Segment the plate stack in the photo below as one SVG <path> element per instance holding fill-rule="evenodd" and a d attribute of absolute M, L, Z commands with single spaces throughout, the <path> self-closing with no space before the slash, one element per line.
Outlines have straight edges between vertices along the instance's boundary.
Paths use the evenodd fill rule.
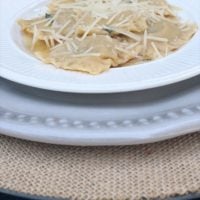
<path fill-rule="evenodd" d="M 198 31 L 191 41 L 179 51 L 165 58 L 155 61 L 131 67 L 116 68 L 97 76 L 93 76 L 77 72 L 66 71 L 42 64 L 41 62 L 27 54 L 20 37 L 19 27 L 15 24 L 16 18 L 21 14 L 20 9 L 25 5 L 31 3 L 24 0 L 20 0 L 18 4 L 10 6 L 11 0 L 2 2 L 5 12 L 9 15 L 1 16 L 0 30 L 4 30 L 0 36 L 0 83 L 0 131 L 2 134 L 34 141 L 57 144 L 76 145 L 124 145 L 148 143 L 167 139 L 200 130 L 200 31 Z M 185 0 L 183 1 L 173 1 L 188 11 L 190 17 L 199 24 L 200 20 L 200 15 L 198 10 L 199 2 L 194 0 L 189 2 Z"/>

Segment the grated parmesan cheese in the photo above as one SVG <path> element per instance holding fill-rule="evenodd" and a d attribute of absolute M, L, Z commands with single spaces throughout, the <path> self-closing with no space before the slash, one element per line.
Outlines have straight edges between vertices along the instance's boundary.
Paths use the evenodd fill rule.
<path fill-rule="evenodd" d="M 98 57 L 102 55 L 99 53 L 84 53 L 82 54 L 77 54 L 71 56 L 73 57 Z"/>
<path fill-rule="evenodd" d="M 82 41 L 86 38 L 89 33 L 101 19 L 102 18 L 97 18 L 89 27 L 82 37 L 81 40 Z"/>
<path fill-rule="evenodd" d="M 33 50 L 38 39 L 39 33 L 39 32 L 36 25 L 34 25 L 33 32 L 33 37 L 31 46 L 31 50 Z"/>
<path fill-rule="evenodd" d="M 150 40 L 161 42 L 168 42 L 168 39 L 167 38 L 163 38 L 155 36 L 147 36 L 147 39 Z"/>
<path fill-rule="evenodd" d="M 151 45 L 153 48 L 158 57 L 159 58 L 163 57 L 162 56 L 154 42 L 151 42 Z"/>
<path fill-rule="evenodd" d="M 32 34 L 31 50 L 34 52 L 37 42 L 43 41 L 49 49 L 49 55 L 51 59 L 46 61 L 56 59 L 51 63 L 59 65 L 63 62 L 64 58 L 68 59 L 70 57 L 76 58 L 87 57 L 99 57 L 103 59 L 107 58 L 113 60 L 112 65 L 117 66 L 127 63 L 132 59 L 134 63 L 148 59 L 153 60 L 157 57 L 167 56 L 172 50 L 172 42 L 179 43 L 178 38 L 184 34 L 187 40 L 190 29 L 196 28 L 187 23 L 182 23 L 176 14 L 177 9 L 169 5 L 166 1 L 162 0 L 154 1 L 156 0 L 52 0 L 49 6 L 48 14 L 43 17 L 32 20 L 23 20 L 19 22 L 23 30 Z M 168 35 L 166 30 L 170 29 L 172 23 L 177 25 L 177 31 Z M 166 27 L 162 29 L 159 23 L 166 23 Z M 101 56 L 105 50 L 105 55 Z M 194 29 L 190 33 L 194 33 Z M 99 63 L 101 59 L 97 59 Z M 166 35 L 166 37 L 161 37 Z"/>
<path fill-rule="evenodd" d="M 144 51 L 147 47 L 147 41 L 148 37 L 147 34 L 147 30 L 144 31 L 144 36 L 143 47 Z"/>
<path fill-rule="evenodd" d="M 69 20 L 61 27 L 60 28 L 57 32 L 57 34 L 61 34 L 64 29 L 68 27 L 67 26 L 71 23 L 71 20 Z"/>

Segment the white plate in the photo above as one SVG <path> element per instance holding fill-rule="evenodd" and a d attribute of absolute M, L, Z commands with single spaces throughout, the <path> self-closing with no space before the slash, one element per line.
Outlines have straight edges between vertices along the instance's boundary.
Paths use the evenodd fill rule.
<path fill-rule="evenodd" d="M 79 145 L 118 145 L 137 144 L 153 142 L 175 137 L 200 130 L 200 76 L 181 83 L 159 88 L 145 91 L 117 94 L 92 95 L 59 93 L 60 92 L 50 92 L 19 85 L 0 79 L 0 133 L 11 136 L 24 139 L 42 142 L 58 144 Z"/>
<path fill-rule="evenodd" d="M 21 35 L 18 27 L 15 22 L 18 17 L 27 17 L 30 13 L 35 14 L 42 11 L 38 8 L 38 1 L 33 1 L 19 0 L 14 5 L 12 0 L 7 0 L 5 1 L 1 1 L 1 8 L 0 29 L 2 30 L 0 36 L 0 53 L 1 57 L 0 70 L 0 76 L 23 84 L 40 88 L 51 90 L 70 92 L 91 93 L 105 93 L 140 90 L 169 84 L 192 77 L 200 73 L 200 31 L 196 34 L 192 40 L 180 50 L 173 54 L 165 58 L 156 61 L 138 65 L 133 67 L 116 68 L 97 76 L 93 76 L 81 73 L 66 71 L 59 69 L 57 69 L 50 65 L 44 65 L 38 60 L 27 53 L 21 40 Z M 182 18 L 189 19 L 200 24 L 200 14 L 199 10 L 200 4 L 200 0 L 171 0 L 170 2 L 183 8 Z M 47 1 L 41 1 L 41 5 L 45 5 Z M 29 6 L 24 9 L 21 9 L 25 6 Z M 35 13 L 32 12 L 34 9 Z"/>

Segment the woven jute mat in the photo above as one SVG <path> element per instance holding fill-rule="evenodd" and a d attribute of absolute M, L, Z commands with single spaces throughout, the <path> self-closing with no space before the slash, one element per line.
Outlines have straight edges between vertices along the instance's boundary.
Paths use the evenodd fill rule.
<path fill-rule="evenodd" d="M 133 146 L 105 147 L 78 147 L 60 146 L 30 142 L 11 138 L 0 135 L 0 188 L 27 194 L 60 198 L 75 200 L 132 200 L 158 198 L 164 199 L 171 196 L 182 195 L 189 193 L 196 193 L 200 192 L 200 133 L 196 133 L 166 141 L 152 144 Z"/>

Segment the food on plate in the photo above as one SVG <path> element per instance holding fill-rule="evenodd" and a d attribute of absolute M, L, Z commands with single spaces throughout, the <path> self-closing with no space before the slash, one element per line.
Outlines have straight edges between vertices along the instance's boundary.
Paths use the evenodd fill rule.
<path fill-rule="evenodd" d="M 48 11 L 43 16 L 31 19 L 20 19 L 18 22 L 21 27 L 24 39 L 26 45 L 34 55 L 45 63 L 52 64 L 59 68 L 69 70 L 86 72 L 92 74 L 99 74 L 114 67 L 122 67 L 130 63 L 135 64 L 164 57 L 178 49 L 188 42 L 197 31 L 197 27 L 194 23 L 184 22 L 179 18 L 177 13 L 182 11 L 178 8 L 171 5 L 165 0 L 52 0 L 48 5 Z"/>

